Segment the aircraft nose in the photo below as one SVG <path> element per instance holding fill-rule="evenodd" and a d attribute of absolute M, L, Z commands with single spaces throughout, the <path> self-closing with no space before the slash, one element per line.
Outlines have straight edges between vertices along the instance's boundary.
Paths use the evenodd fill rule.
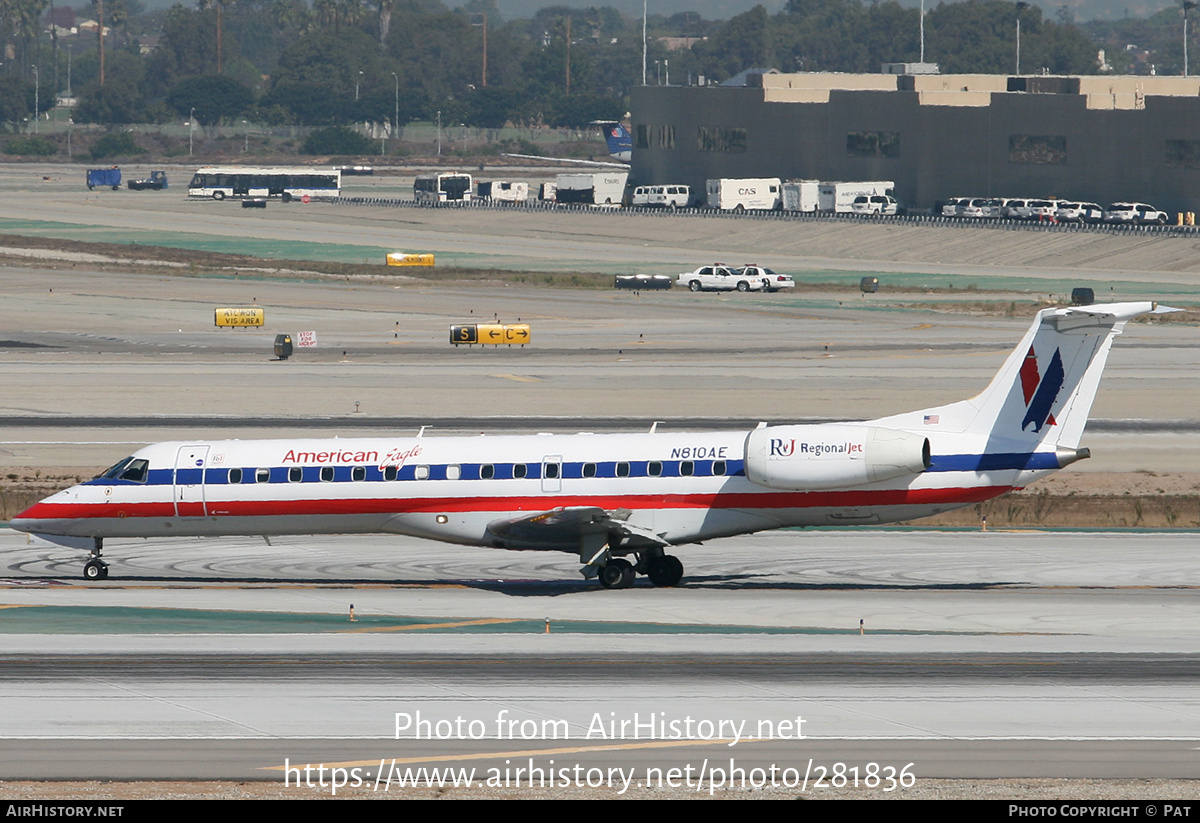
<path fill-rule="evenodd" d="M 9 526 L 15 530 L 25 532 L 37 532 L 45 529 L 49 522 L 54 519 L 49 510 L 51 507 L 42 500 L 19 513 L 9 521 Z"/>

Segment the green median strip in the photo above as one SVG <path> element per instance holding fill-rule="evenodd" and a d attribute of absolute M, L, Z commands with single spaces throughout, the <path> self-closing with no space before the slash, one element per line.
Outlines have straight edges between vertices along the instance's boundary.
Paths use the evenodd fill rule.
<path fill-rule="evenodd" d="M 0 634 L 329 634 L 348 633 L 361 634 L 407 632 L 470 634 L 538 634 L 546 632 L 545 619 L 466 618 L 360 615 L 352 623 L 347 614 L 325 614 L 120 607 L 13 605 L 0 609 Z M 550 620 L 550 632 L 573 634 L 776 634 L 809 635 L 858 634 L 858 628 L 774 627 Z M 879 630 L 870 634 L 977 634 L 965 632 L 923 632 Z"/>

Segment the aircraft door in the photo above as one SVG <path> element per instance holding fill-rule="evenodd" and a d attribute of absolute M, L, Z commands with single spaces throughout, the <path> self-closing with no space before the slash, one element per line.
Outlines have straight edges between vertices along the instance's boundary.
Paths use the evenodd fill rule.
<path fill-rule="evenodd" d="M 562 457 L 558 455 L 544 457 L 542 462 L 541 481 L 541 488 L 543 493 L 556 493 L 561 491 L 562 463 Z"/>
<path fill-rule="evenodd" d="M 204 473 L 209 449 L 208 445 L 185 445 L 178 450 L 174 471 L 174 500 L 176 517 L 206 517 L 206 507 L 204 487 Z"/>

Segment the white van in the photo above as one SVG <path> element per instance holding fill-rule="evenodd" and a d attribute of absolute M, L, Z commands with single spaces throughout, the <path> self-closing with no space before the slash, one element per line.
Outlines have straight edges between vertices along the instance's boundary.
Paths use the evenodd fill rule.
<path fill-rule="evenodd" d="M 674 184 L 672 185 L 639 186 L 634 189 L 631 201 L 632 206 L 657 207 L 674 209 L 689 207 L 691 196 L 690 186 Z"/>

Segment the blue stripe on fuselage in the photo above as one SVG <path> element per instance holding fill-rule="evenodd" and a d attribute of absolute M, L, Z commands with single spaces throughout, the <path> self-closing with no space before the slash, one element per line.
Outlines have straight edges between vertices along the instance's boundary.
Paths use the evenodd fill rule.
<path fill-rule="evenodd" d="M 963 471 L 978 472 L 1008 470 L 1022 470 L 1029 471 L 1054 470 L 1059 468 L 1057 456 L 1052 452 L 1036 452 L 1032 453 L 992 453 L 977 455 L 968 454 L 950 455 L 934 455 L 928 472 L 942 472 Z"/>

